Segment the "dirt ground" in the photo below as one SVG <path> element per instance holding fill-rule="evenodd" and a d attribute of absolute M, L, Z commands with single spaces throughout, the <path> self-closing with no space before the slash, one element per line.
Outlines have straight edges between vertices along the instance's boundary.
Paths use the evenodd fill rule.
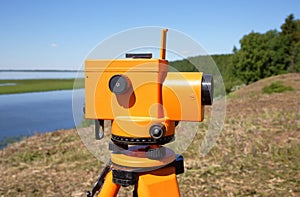
<path fill-rule="evenodd" d="M 185 173 L 177 176 L 182 196 L 300 196 L 300 74 L 286 74 L 265 79 L 244 87 L 228 96 L 226 102 L 227 109 L 225 123 L 216 145 L 207 155 L 200 157 L 198 153 L 200 144 L 203 139 L 203 134 L 197 133 L 192 143 L 184 153 L 185 161 Z M 90 190 L 104 164 L 98 160 L 89 152 L 81 141 L 76 130 L 60 130 L 27 138 L 17 143 L 11 144 L 5 149 L 0 151 L 0 196 L 84 196 L 85 190 Z M 292 87 L 294 90 L 281 93 L 263 94 L 261 89 L 276 81 L 281 81 L 284 85 Z M 119 196 L 130 196 L 132 188 L 121 188 Z M 209 123 L 208 118 L 198 126 L 206 129 Z M 207 109 L 207 118 L 211 109 Z"/>

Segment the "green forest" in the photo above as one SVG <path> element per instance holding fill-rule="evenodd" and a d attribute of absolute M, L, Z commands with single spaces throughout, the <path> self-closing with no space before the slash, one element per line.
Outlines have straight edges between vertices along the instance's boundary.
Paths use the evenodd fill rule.
<path fill-rule="evenodd" d="M 280 31 L 276 30 L 270 30 L 264 33 L 252 32 L 242 37 L 239 42 L 241 46 L 238 48 L 234 45 L 232 54 L 210 55 L 216 64 L 223 78 L 227 94 L 228 93 L 234 90 L 238 86 L 244 84 L 249 84 L 263 78 L 269 77 L 275 75 L 293 72 L 300 72 L 300 19 L 295 19 L 293 14 L 290 14 L 281 26 Z M 198 71 L 196 66 L 202 67 L 194 64 L 204 64 L 208 62 L 209 56 L 197 56 L 182 60 L 170 62 L 170 66 L 180 71 Z M 204 69 L 207 73 L 210 70 Z"/>

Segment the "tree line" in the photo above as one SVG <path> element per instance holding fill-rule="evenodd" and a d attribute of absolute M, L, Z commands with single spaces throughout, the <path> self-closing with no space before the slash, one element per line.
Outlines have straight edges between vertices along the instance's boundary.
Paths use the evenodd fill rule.
<path fill-rule="evenodd" d="M 213 55 L 211 56 L 218 67 L 223 78 L 225 85 L 226 91 L 229 92 L 237 85 L 251 83 L 263 78 L 269 77 L 275 75 L 293 72 L 300 72 L 300 20 L 296 20 L 293 14 L 290 14 L 285 20 L 285 21 L 281 26 L 280 31 L 276 30 L 270 30 L 264 33 L 252 32 L 243 36 L 239 42 L 241 48 L 233 47 L 233 54 Z M 195 62 L 206 62 L 208 57 L 202 56 L 198 56 L 179 61 L 171 62 L 170 65 L 180 71 L 198 71 L 196 66 L 195 68 Z"/>

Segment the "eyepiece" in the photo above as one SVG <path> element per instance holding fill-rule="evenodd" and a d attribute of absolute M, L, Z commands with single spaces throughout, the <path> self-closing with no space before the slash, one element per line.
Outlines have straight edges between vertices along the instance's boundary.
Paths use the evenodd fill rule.
<path fill-rule="evenodd" d="M 111 91 L 112 92 L 116 94 L 122 94 L 126 93 L 129 88 L 131 87 L 131 83 L 129 79 L 126 76 L 122 75 L 115 75 L 110 79 L 109 84 L 109 88 Z"/>
<path fill-rule="evenodd" d="M 213 75 L 209 74 L 203 74 L 202 81 L 202 87 L 201 92 L 202 96 L 202 105 L 212 105 L 213 101 L 214 90 Z"/>

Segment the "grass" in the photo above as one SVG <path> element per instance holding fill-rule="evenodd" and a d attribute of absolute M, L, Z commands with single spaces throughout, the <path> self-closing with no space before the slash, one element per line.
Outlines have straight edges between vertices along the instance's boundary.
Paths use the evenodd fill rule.
<path fill-rule="evenodd" d="M 235 92 L 233 97 L 227 100 L 227 108 L 225 124 L 215 147 L 205 157 L 199 157 L 198 153 L 200 144 L 204 134 L 199 131 L 185 153 L 185 173 L 177 176 L 182 197 L 199 196 L 300 196 L 300 81 L 300 74 L 289 74 L 274 77 L 254 83 Z M 36 135 L 25 139 L 17 143 L 11 144 L 5 149 L 0 151 L 0 196 L 84 196 L 84 191 L 91 189 L 104 164 L 98 161 L 84 146 L 75 130 L 62 130 L 49 133 Z M 293 92 L 288 91 L 281 94 L 262 94 L 262 88 L 279 80 L 285 85 L 294 88 Z M 121 189 L 119 196 L 130 196 L 132 187 Z M 207 128 L 209 117 L 206 116 L 205 122 L 199 124 L 201 128 Z"/>
<path fill-rule="evenodd" d="M 63 90 L 68 90 L 73 89 L 74 79 L 29 79 L 27 80 L 0 80 L 0 94 L 14 94 L 19 93 L 38 92 L 46 91 Z M 75 88 L 82 88 L 84 87 L 83 83 L 84 79 L 78 79 L 80 80 L 78 84 L 83 84 L 78 86 Z"/>
<path fill-rule="evenodd" d="M 276 81 L 274 82 L 273 82 L 269 85 L 264 87 L 263 89 L 263 93 L 269 94 L 276 93 L 280 93 L 288 91 L 293 91 L 293 88 L 292 87 L 283 85 L 282 81 Z"/>

